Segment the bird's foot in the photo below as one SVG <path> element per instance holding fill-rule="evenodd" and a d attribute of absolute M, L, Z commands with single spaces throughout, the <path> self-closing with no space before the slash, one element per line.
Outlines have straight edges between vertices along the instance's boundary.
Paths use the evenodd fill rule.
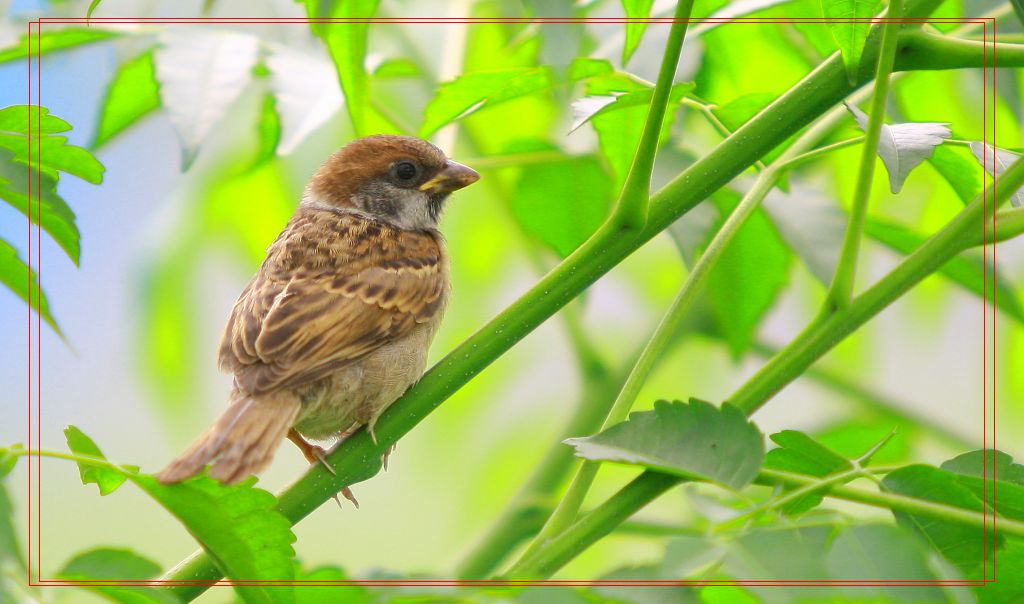
<path fill-rule="evenodd" d="M 326 459 L 326 452 L 322 447 L 312 444 L 307 441 L 295 430 L 291 429 L 288 434 L 288 439 L 296 444 L 308 462 L 312 464 L 319 463 L 334 476 L 336 472 Z M 345 487 L 339 493 L 351 502 L 358 510 L 359 504 L 350 487 Z M 337 494 L 332 497 L 337 503 L 339 507 L 343 507 Z"/>

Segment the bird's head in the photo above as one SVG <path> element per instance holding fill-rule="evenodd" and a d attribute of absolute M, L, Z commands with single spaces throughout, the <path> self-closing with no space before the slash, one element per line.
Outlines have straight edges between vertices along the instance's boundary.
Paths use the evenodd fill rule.
<path fill-rule="evenodd" d="M 355 140 L 333 154 L 312 177 L 303 200 L 304 204 L 325 205 L 346 209 L 353 209 L 403 229 L 418 230 L 435 228 L 445 201 L 450 193 L 471 184 L 479 179 L 478 173 L 468 167 L 448 159 L 442 151 L 427 141 L 413 137 L 389 135 L 376 135 Z"/>

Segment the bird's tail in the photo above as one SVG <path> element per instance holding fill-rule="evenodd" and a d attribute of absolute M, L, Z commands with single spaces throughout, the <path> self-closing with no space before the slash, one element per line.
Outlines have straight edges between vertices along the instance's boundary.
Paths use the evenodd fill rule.
<path fill-rule="evenodd" d="M 227 484 L 236 483 L 265 468 L 270 463 L 279 444 L 293 424 L 300 409 L 300 399 L 293 394 L 286 392 L 263 395 L 256 397 L 248 396 L 235 391 L 228 409 L 197 439 L 178 457 L 156 475 L 157 480 L 165 484 L 177 483 L 201 472 L 208 463 L 213 463 L 208 475 Z"/>

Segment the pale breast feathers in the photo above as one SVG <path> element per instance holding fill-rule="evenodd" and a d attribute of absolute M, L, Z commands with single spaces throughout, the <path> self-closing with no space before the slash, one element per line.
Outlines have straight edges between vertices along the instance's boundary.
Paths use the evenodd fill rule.
<path fill-rule="evenodd" d="M 236 302 L 221 340 L 220 368 L 234 373 L 237 385 L 252 395 L 315 381 L 358 359 L 381 346 L 407 335 L 416 324 L 429 321 L 441 309 L 447 281 L 441 242 L 436 234 L 397 230 L 381 223 L 325 210 L 302 210 L 269 249 L 266 261 Z"/>

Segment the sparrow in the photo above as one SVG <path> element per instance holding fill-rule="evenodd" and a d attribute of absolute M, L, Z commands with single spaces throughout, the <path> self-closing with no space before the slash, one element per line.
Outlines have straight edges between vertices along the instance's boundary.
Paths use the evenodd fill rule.
<path fill-rule="evenodd" d="M 235 377 L 227 410 L 177 458 L 155 476 L 164 484 L 176 483 L 200 473 L 210 463 L 209 476 L 232 485 L 267 467 L 285 436 L 296 444 L 310 463 L 324 460 L 324 450 L 306 440 L 342 439 L 364 425 L 376 442 L 374 426 L 381 413 L 423 375 L 430 344 L 438 329 L 450 295 L 449 258 L 437 222 L 450 194 L 480 179 L 475 171 L 446 157 L 440 149 L 421 139 L 405 136 L 379 135 L 354 140 L 333 154 L 311 177 L 295 213 L 268 250 L 263 264 L 235 302 L 220 342 L 219 367 Z"/>

